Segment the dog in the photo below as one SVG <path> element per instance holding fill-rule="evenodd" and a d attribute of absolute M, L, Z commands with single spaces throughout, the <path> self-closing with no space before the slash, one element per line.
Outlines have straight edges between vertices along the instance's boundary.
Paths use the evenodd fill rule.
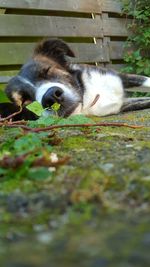
<path fill-rule="evenodd" d="M 67 117 L 71 115 L 78 114 L 101 116 L 116 114 L 122 111 L 128 111 L 147 108 L 150 108 L 150 98 L 127 98 L 125 95 L 125 89 L 127 88 L 141 86 L 150 87 L 150 78 L 148 77 L 130 74 L 124 74 L 97 66 L 82 64 L 72 64 L 69 58 L 75 57 L 75 54 L 65 42 L 59 39 L 46 39 L 36 45 L 32 58 L 27 63 L 23 65 L 19 73 L 9 81 L 5 91 L 10 100 L 17 105 L 23 105 L 30 101 L 38 101 L 45 108 L 48 115 L 52 115 L 52 106 L 54 103 L 58 103 L 60 107 L 57 114 L 62 117 Z"/>

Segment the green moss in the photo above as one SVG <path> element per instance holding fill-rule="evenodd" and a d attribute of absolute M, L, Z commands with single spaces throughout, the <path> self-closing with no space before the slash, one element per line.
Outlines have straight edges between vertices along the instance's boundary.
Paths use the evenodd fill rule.
<path fill-rule="evenodd" d="M 92 118 L 93 122 L 108 121 L 125 122 L 129 124 L 143 124 L 147 126 L 139 129 L 132 129 L 124 127 L 99 127 L 86 129 L 82 128 L 62 129 L 48 133 L 24 135 L 23 130 L 0 128 L 1 158 L 9 152 L 13 158 L 28 151 L 30 155 L 23 164 L 15 169 L 7 168 L 1 168 L 0 189 L 0 212 L 1 218 L 0 235 L 1 239 L 0 250 L 3 257 L 2 266 L 9 266 L 11 261 L 12 266 L 20 266 L 26 264 L 32 267 L 47 266 L 51 262 L 54 267 L 65 266 L 78 266 L 82 262 L 82 267 L 105 266 L 119 267 L 127 265 L 144 267 L 149 265 L 149 252 L 146 248 L 149 241 L 150 182 L 150 160 L 149 121 L 149 110 L 103 118 Z M 42 155 L 48 157 L 52 151 L 56 153 L 59 159 L 67 156 L 71 159 L 50 172 L 47 167 L 40 168 L 40 177 L 36 168 L 31 166 L 34 159 Z M 6 173 L 5 178 L 2 173 L 4 169 Z M 18 244 L 15 240 L 19 240 Z"/>
<path fill-rule="evenodd" d="M 84 147 L 84 148 L 88 146 L 88 140 L 85 138 L 87 137 L 85 137 L 81 135 L 82 136 L 73 136 L 66 138 L 67 139 L 63 141 L 63 147 L 66 147 L 64 148 L 68 149 L 70 148 L 72 150 Z"/>

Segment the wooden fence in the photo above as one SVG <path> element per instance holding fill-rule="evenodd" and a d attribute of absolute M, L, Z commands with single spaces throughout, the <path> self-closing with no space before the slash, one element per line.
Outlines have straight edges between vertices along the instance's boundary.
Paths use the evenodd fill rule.
<path fill-rule="evenodd" d="M 119 0 L 47 0 L 0 0 L 0 83 L 6 83 L 12 75 L 16 74 L 16 73 L 24 62 L 31 56 L 35 43 L 44 37 L 58 37 L 63 39 L 69 43 L 74 50 L 77 56 L 75 60 L 77 62 L 97 63 L 106 66 L 117 68 L 123 63 L 123 53 L 125 41 L 129 33 L 127 29 L 128 20 L 120 15 L 121 13 L 121 5 Z"/>

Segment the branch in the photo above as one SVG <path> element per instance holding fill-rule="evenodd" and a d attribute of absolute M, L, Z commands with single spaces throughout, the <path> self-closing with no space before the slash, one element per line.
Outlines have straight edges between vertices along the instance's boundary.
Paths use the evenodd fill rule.
<path fill-rule="evenodd" d="M 16 169 L 22 165 L 25 161 L 26 160 L 28 155 L 30 155 L 30 152 L 28 152 L 23 155 L 18 156 L 16 157 L 8 156 L 4 156 L 0 161 L 0 167 L 8 169 L 9 168 Z M 44 156 L 41 157 L 36 159 L 32 162 L 31 166 L 33 167 L 37 167 L 41 166 L 46 167 L 54 167 L 56 168 L 62 165 L 64 165 L 69 162 L 70 157 L 68 156 L 66 156 L 62 158 L 57 160 L 58 161 L 53 162 L 50 158 L 48 159 Z"/>
<path fill-rule="evenodd" d="M 70 159 L 70 157 L 68 156 L 66 156 L 62 158 L 57 160 L 56 162 L 52 162 L 52 160 L 48 159 L 47 159 L 44 157 L 39 158 L 35 160 L 32 164 L 32 167 L 37 167 L 41 166 L 46 167 L 56 167 L 56 168 L 62 165 L 65 165 Z"/>
<path fill-rule="evenodd" d="M 141 125 L 130 125 L 126 123 L 121 123 L 111 122 L 106 123 L 106 122 L 90 124 L 73 124 L 57 125 L 53 125 L 43 128 L 45 127 L 39 128 L 32 128 L 25 125 L 21 122 L 17 124 L 18 123 L 7 122 L 7 124 L 4 124 L 0 123 L 0 126 L 5 126 L 11 128 L 15 128 L 19 127 L 26 131 L 35 132 L 49 131 L 52 130 L 62 128 L 76 128 L 93 127 L 126 127 L 130 128 L 135 129 L 143 128 L 145 126 Z"/>
<path fill-rule="evenodd" d="M 19 110 L 4 118 L 0 118 L 0 122 L 4 122 L 11 119 L 22 112 L 22 108 L 23 109 L 21 105 Z"/>

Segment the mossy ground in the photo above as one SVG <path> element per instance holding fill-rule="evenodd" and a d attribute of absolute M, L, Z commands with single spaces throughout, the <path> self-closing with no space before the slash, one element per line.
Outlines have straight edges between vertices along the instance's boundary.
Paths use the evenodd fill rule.
<path fill-rule="evenodd" d="M 60 129 L 55 131 L 55 135 L 43 134 L 31 134 L 27 139 L 22 130 L 1 128 L 1 157 L 7 152 L 14 157 L 28 151 L 32 154 L 36 149 L 36 155 L 31 155 L 37 158 L 37 154 L 54 152 L 61 158 L 68 155 L 70 160 L 52 172 L 44 167 L 30 168 L 31 154 L 24 164 L 15 169 L 7 168 L 1 168 L 0 193 L 0 249 L 1 267 L 46 267 L 53 266 L 72 267 L 76 266 L 87 267 L 122 267 L 149 266 L 150 260 L 150 214 L 150 134 L 149 130 L 150 122 L 150 110 L 141 111 L 103 118 L 92 118 L 95 122 L 102 121 L 125 122 L 129 124 L 141 124 L 146 126 L 137 130 L 124 127 L 110 127 L 71 129 Z"/>

